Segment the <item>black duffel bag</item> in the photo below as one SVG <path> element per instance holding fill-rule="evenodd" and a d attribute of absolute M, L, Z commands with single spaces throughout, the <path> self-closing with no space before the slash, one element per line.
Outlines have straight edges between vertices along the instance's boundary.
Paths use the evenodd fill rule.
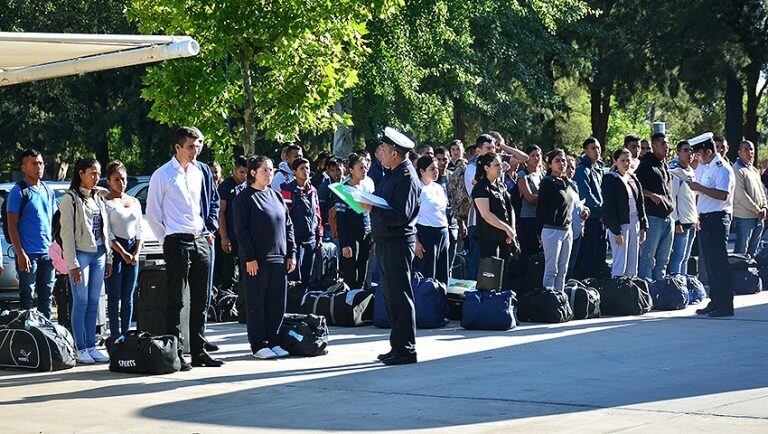
<path fill-rule="evenodd" d="M 70 332 L 62 326 L 53 323 L 35 309 L 18 312 L 14 319 L 8 321 L 6 326 L 0 329 L 0 368 L 28 369 L 45 372 L 67 369 L 74 367 L 76 363 L 76 353 L 74 341 Z M 7 314 L 5 318 L 11 318 Z"/>
<path fill-rule="evenodd" d="M 323 315 L 330 325 L 352 327 L 370 325 L 373 320 L 374 295 L 367 291 L 360 289 L 350 291 L 343 283 L 344 288 L 340 291 L 336 291 L 337 287 L 333 287 L 324 292 L 312 291 L 306 293 L 302 301 L 302 311 L 306 314 Z"/>
<path fill-rule="evenodd" d="M 300 314 L 285 314 L 278 335 L 279 345 L 293 356 L 311 357 L 323 355 L 327 354 L 328 337 L 329 333 L 325 318 L 321 316 L 310 314 L 306 315 Z"/>
<path fill-rule="evenodd" d="M 518 296 L 517 314 L 520 321 L 542 323 L 561 323 L 570 321 L 573 317 L 573 313 L 567 297 L 564 292 L 540 288 L 535 290 L 524 293 Z"/>
<path fill-rule="evenodd" d="M 298 281 L 289 281 L 287 286 L 286 307 L 286 313 L 301 313 L 301 302 L 308 289 L 307 285 L 305 283 Z"/>
<path fill-rule="evenodd" d="M 178 341 L 175 336 L 169 335 L 153 336 L 148 333 L 135 330 L 130 330 L 108 345 L 108 351 L 110 358 L 109 370 L 113 372 L 152 375 L 173 373 L 179 371 L 181 366 L 178 354 Z"/>
<path fill-rule="evenodd" d="M 618 276 L 601 282 L 597 288 L 600 294 L 601 302 L 601 313 L 605 315 L 642 315 L 648 312 L 652 309 L 652 300 L 647 281 L 637 278 L 631 278 L 624 276 Z"/>
<path fill-rule="evenodd" d="M 600 294 L 597 289 L 590 287 L 575 279 L 570 279 L 566 284 L 564 290 L 576 320 L 594 318 L 599 318 L 601 313 L 600 307 L 601 303 Z"/>

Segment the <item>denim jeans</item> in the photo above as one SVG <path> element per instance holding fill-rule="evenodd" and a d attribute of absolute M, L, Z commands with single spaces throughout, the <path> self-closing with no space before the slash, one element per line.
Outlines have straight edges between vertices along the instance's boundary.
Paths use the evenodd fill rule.
<path fill-rule="evenodd" d="M 71 318 L 73 332 L 77 349 L 81 350 L 95 347 L 96 329 L 100 297 L 104 286 L 104 278 L 106 259 L 105 248 L 102 244 L 95 252 L 76 251 L 77 260 L 80 266 L 81 280 L 79 284 L 71 280 L 73 302 Z"/>
<path fill-rule="evenodd" d="M 28 254 L 30 262 L 30 272 L 24 272 L 19 270 L 17 261 L 16 268 L 19 284 L 20 309 L 29 309 L 33 307 L 33 294 L 37 295 L 37 308 L 39 312 L 49 319 L 51 318 L 51 295 L 54 282 L 54 268 L 50 256 L 46 254 Z"/>
<path fill-rule="evenodd" d="M 424 250 L 423 258 L 414 258 L 413 268 L 418 271 L 426 278 L 433 278 L 439 282 L 447 285 L 449 269 L 448 254 L 448 249 L 449 243 L 448 236 L 448 229 L 445 227 L 435 227 L 416 224 L 418 239 Z"/>
<path fill-rule="evenodd" d="M 576 264 L 577 259 L 579 254 L 582 240 L 581 233 L 579 236 L 573 239 L 572 247 L 568 265 L 567 276 L 568 278 L 572 278 Z"/>
<path fill-rule="evenodd" d="M 755 218 L 742 218 L 734 217 L 732 223 L 734 227 L 736 234 L 734 253 L 747 254 L 754 256 L 763 233 L 764 225 L 763 220 Z"/>
<path fill-rule="evenodd" d="M 313 239 L 309 241 L 296 244 L 296 266 L 293 272 L 288 275 L 288 279 L 291 281 L 295 281 L 308 282 L 312 273 L 315 255 L 317 250 L 317 242 Z M 339 256 L 341 256 L 341 249 L 338 248 Z"/>
<path fill-rule="evenodd" d="M 638 276 L 644 279 L 650 278 L 654 280 L 660 279 L 664 274 L 670 259 L 673 241 L 674 227 L 671 217 L 661 218 L 653 216 L 648 216 L 648 228 L 645 241 L 640 247 L 640 252 Z"/>
<path fill-rule="evenodd" d="M 138 276 L 138 263 L 133 265 L 125 263 L 120 255 L 116 253 L 113 257 L 113 266 L 111 276 L 105 280 L 107 295 L 108 299 L 107 308 L 109 323 L 111 337 L 116 337 L 121 335 L 130 329 L 133 307 L 133 298 Z M 136 244 L 128 242 L 126 246 L 127 250 L 132 251 Z"/>
<path fill-rule="evenodd" d="M 674 236 L 672 251 L 670 258 L 670 262 L 667 270 L 669 274 L 687 274 L 687 263 L 690 257 L 691 249 L 695 240 L 696 230 L 696 225 L 692 225 L 680 233 L 675 233 Z"/>

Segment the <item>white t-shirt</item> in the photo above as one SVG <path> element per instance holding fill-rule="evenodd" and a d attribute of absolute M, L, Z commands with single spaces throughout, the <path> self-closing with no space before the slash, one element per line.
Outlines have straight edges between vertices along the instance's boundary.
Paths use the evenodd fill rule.
<path fill-rule="evenodd" d="M 420 208 L 417 220 L 417 224 L 425 226 L 447 228 L 448 224 L 446 212 L 448 201 L 444 188 L 438 182 L 433 182 L 428 185 L 422 184 L 420 199 Z"/>

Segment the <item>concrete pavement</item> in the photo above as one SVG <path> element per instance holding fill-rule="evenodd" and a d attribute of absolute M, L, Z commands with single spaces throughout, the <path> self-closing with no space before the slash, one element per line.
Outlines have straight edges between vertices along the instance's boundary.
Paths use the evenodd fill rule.
<path fill-rule="evenodd" d="M 612 317 L 555 325 L 525 324 L 510 332 L 480 332 L 463 330 L 455 323 L 444 329 L 418 331 L 419 364 L 389 368 L 373 362 L 375 355 L 388 349 L 388 331 L 369 327 L 353 329 L 333 328 L 329 355 L 317 358 L 258 361 L 251 358 L 243 324 L 212 324 L 211 338 L 222 346 L 218 356 L 228 360 L 223 368 L 196 368 L 189 372 L 147 377 L 109 373 L 105 366 L 78 367 L 62 372 L 40 374 L 12 371 L 0 371 L 0 417 L 6 430 L 17 432 L 103 432 L 110 431 L 153 432 L 216 432 L 248 430 L 315 430 L 348 431 L 405 430 L 560 432 L 768 432 L 768 292 L 736 298 L 737 316 L 721 320 L 695 316 L 695 305 L 678 312 L 655 312 L 639 317 Z"/>

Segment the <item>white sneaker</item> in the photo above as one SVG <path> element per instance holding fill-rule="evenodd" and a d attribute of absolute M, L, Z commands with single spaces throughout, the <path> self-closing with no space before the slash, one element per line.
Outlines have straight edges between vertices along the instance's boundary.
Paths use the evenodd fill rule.
<path fill-rule="evenodd" d="M 89 355 L 93 360 L 94 362 L 99 363 L 106 363 L 110 360 L 108 356 L 101 353 L 98 349 L 94 347 L 87 350 Z"/>
<path fill-rule="evenodd" d="M 271 349 L 272 352 L 274 352 L 277 358 L 283 358 L 288 357 L 290 356 L 289 352 L 285 350 L 279 346 L 276 346 Z"/>
<path fill-rule="evenodd" d="M 266 347 L 261 349 L 252 355 L 256 358 L 263 360 L 274 359 L 278 357 L 277 354 L 271 349 Z"/>
<path fill-rule="evenodd" d="M 77 364 L 94 364 L 95 362 L 93 358 L 89 354 L 88 350 L 82 349 L 84 350 L 78 350 L 76 360 Z"/>

